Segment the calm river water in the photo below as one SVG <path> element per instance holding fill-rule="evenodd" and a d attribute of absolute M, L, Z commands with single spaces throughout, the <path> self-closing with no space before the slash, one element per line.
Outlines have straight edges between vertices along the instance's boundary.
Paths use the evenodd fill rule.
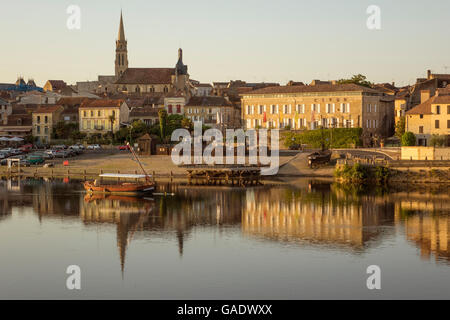
<path fill-rule="evenodd" d="M 20 181 L 0 181 L 0 299 L 22 298 L 57 299 L 284 299 L 335 298 L 349 299 L 408 298 L 450 298 L 450 202 L 448 190 L 398 190 L 385 193 L 379 190 L 369 190 L 362 193 L 352 190 L 346 191 L 326 182 L 299 180 L 295 184 L 239 190 L 197 188 L 161 184 L 161 190 L 176 194 L 139 200 L 125 197 L 94 198 L 86 197 L 79 182 L 48 182 L 41 180 Z M 66 285 L 66 267 L 77 264 L 81 269 L 81 290 L 67 290 Z M 381 268 L 381 290 L 368 290 L 366 268 L 375 264 Z"/>

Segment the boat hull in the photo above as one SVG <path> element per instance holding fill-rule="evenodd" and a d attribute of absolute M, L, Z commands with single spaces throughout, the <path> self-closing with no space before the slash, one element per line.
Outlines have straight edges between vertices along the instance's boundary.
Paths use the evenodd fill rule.
<path fill-rule="evenodd" d="M 88 181 L 83 183 L 86 192 L 93 194 L 108 194 L 123 195 L 136 196 L 150 194 L 154 191 L 155 187 L 154 183 L 143 183 L 139 184 L 133 183 L 125 183 L 114 185 L 110 185 L 102 184 L 96 185 L 92 182 Z"/>

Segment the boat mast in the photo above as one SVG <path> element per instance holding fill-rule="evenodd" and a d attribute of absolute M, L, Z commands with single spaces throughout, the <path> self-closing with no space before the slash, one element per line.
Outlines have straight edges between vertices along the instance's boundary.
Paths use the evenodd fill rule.
<path fill-rule="evenodd" d="M 129 149 L 138 163 L 140 167 L 145 175 L 147 182 L 149 178 L 148 175 L 145 170 L 135 152 L 133 147 L 131 146 L 129 142 L 127 142 L 127 147 L 128 145 Z"/>

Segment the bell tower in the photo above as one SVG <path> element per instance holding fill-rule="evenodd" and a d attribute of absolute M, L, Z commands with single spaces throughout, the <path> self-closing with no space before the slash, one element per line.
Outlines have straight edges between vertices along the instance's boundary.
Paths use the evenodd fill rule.
<path fill-rule="evenodd" d="M 118 37 L 116 43 L 116 49 L 115 70 L 115 74 L 116 78 L 119 78 L 128 67 L 127 46 L 127 42 L 125 38 L 125 35 L 123 22 L 122 11 L 121 11 L 119 31 L 118 33 Z"/>

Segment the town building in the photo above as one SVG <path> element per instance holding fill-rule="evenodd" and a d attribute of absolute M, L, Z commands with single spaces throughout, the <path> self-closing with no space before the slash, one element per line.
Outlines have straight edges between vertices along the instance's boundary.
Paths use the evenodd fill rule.
<path fill-rule="evenodd" d="M 40 107 L 32 113 L 32 119 L 33 135 L 39 143 L 50 143 L 52 134 L 54 126 L 60 121 L 61 114 L 64 109 L 63 107 L 58 105 L 52 106 L 42 106 Z"/>
<path fill-rule="evenodd" d="M 8 116 L 11 115 L 12 111 L 12 109 L 11 104 L 7 101 L 1 98 L 0 99 L 0 124 L 6 125 Z"/>
<path fill-rule="evenodd" d="M 424 90 L 422 93 L 423 102 L 417 106 L 406 112 L 406 130 L 415 134 L 417 141 L 417 145 L 422 146 L 429 146 L 433 135 L 446 136 L 446 145 L 450 145 L 450 95 L 443 90 L 436 91 L 437 94 L 430 98 L 430 92 Z"/>
<path fill-rule="evenodd" d="M 247 129 L 260 128 L 275 128 L 292 130 L 307 129 L 313 130 L 320 127 L 331 128 L 355 128 L 359 127 L 363 129 L 363 141 L 365 145 L 370 145 L 377 139 L 391 136 L 394 128 L 394 98 L 386 95 L 376 90 L 354 84 L 316 84 L 307 86 L 286 86 L 268 87 L 241 94 L 242 100 L 242 118 Z"/>
<path fill-rule="evenodd" d="M 129 120 L 129 108 L 125 101 L 121 99 L 102 99 L 98 100 L 94 100 L 84 101 L 79 108 L 79 130 L 90 135 L 95 134 L 104 134 L 118 131 L 120 127 L 127 124 Z"/>
<path fill-rule="evenodd" d="M 193 121 L 201 121 L 204 125 L 223 130 L 223 129 L 239 127 L 240 121 L 236 121 L 235 114 L 240 115 L 240 110 L 235 108 L 233 104 L 224 97 L 210 96 L 199 97 L 195 96 L 190 98 L 184 109 L 185 111 L 185 116 Z"/>
<path fill-rule="evenodd" d="M 46 91 L 59 92 L 67 87 L 67 83 L 62 80 L 48 80 L 45 84 L 43 88 L 45 92 Z"/>
<path fill-rule="evenodd" d="M 211 84 L 207 83 L 193 83 L 191 82 L 193 89 L 193 95 L 196 96 L 210 96 L 213 90 L 213 88 Z"/>
<path fill-rule="evenodd" d="M 159 123 L 159 116 L 158 111 L 161 109 L 157 108 L 154 108 L 150 106 L 146 106 L 144 107 L 140 107 L 132 108 L 129 115 L 129 120 L 131 124 L 135 121 L 141 121 L 150 126 Z"/>

